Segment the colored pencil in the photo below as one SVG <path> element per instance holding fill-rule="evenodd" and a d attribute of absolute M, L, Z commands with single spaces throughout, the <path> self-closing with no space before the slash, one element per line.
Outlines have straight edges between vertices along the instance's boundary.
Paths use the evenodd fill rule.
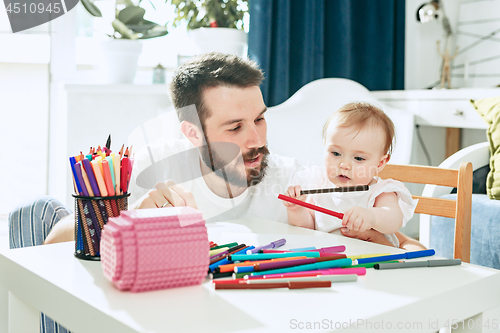
<path fill-rule="evenodd" d="M 359 185 L 357 186 L 346 187 L 328 188 L 320 189 L 302 190 L 300 194 L 302 195 L 305 194 L 319 194 L 337 192 L 343 192 L 364 191 L 368 191 L 370 186 L 366 185 Z"/>

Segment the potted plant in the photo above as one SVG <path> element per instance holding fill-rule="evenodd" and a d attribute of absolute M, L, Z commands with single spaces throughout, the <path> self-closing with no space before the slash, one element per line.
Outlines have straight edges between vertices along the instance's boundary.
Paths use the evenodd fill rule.
<path fill-rule="evenodd" d="M 187 21 L 187 30 L 190 30 L 190 34 L 201 53 L 213 51 L 235 54 L 242 56 L 246 56 L 247 40 L 247 36 L 244 30 L 244 17 L 248 10 L 248 0 L 170 0 L 171 4 L 175 6 L 175 12 L 177 15 L 172 24 L 176 27 L 182 21 Z"/>
<path fill-rule="evenodd" d="M 139 6 L 141 0 L 136 5 L 130 0 L 116 0 L 115 5 L 115 16 L 111 23 L 113 30 L 109 40 L 101 42 L 101 60 L 100 67 L 106 83 L 131 83 L 133 81 L 137 67 L 137 62 L 142 49 L 142 45 L 138 40 L 163 36 L 168 34 L 166 27 L 144 19 L 145 9 Z M 82 4 L 90 14 L 96 17 L 103 17 L 100 9 L 94 4 L 94 0 L 81 0 Z"/>

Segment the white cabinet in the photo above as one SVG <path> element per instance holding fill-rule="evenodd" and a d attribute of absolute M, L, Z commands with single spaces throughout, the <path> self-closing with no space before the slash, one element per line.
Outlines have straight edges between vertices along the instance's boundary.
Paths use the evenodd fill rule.
<path fill-rule="evenodd" d="M 391 106 L 407 110 L 415 114 L 415 118 L 416 124 L 441 127 L 486 129 L 487 127 L 471 104 L 470 99 L 478 99 L 497 96 L 500 96 L 500 88 L 490 88 L 488 89 L 449 89 L 427 90 L 376 91 L 372 92 L 375 97 L 381 101 Z"/>
<path fill-rule="evenodd" d="M 418 101 L 418 111 L 416 115 L 416 123 L 422 125 L 459 128 L 486 128 L 487 126 L 485 122 L 481 119 L 469 100 L 435 100 L 434 101 L 422 100 Z"/>
<path fill-rule="evenodd" d="M 486 129 L 487 125 L 481 118 L 470 102 L 471 99 L 475 100 L 490 97 L 500 96 L 500 88 L 487 88 L 483 89 L 447 89 L 425 90 L 380 91 L 372 92 L 374 96 L 387 105 L 401 109 L 407 110 L 415 115 L 415 124 L 421 125 L 447 128 L 445 147 L 447 157 L 460 149 L 460 129 Z"/>

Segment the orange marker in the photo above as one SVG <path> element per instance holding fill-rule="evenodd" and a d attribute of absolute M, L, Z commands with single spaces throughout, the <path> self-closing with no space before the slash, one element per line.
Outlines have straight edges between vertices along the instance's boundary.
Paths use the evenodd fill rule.
<path fill-rule="evenodd" d="M 101 166 L 98 164 L 100 164 L 98 160 L 94 160 L 90 163 L 92 164 L 92 168 L 94 172 L 99 189 L 100 193 L 102 197 L 108 196 L 108 194 L 104 180 L 103 175 L 101 171 Z"/>

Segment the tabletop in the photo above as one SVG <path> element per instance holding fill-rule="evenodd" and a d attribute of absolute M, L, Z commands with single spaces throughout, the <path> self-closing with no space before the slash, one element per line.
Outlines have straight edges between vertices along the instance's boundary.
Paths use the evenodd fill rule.
<path fill-rule="evenodd" d="M 500 271 L 464 263 L 460 266 L 387 270 L 367 269 L 367 274 L 354 282 L 333 283 L 331 288 L 296 290 L 281 289 L 261 290 L 214 290 L 211 281 L 206 280 L 202 285 L 140 293 L 120 292 L 103 276 L 100 262 L 78 260 L 73 256 L 74 242 L 3 251 L 0 256 L 0 311 L 6 308 L 8 291 L 35 309 L 40 310 L 75 332 L 235 332 L 279 332 L 306 329 L 349 331 L 399 331 L 408 329 L 421 332 L 435 332 L 448 321 L 465 319 L 500 305 Z M 280 238 L 287 238 L 286 248 L 344 244 L 348 255 L 376 253 L 400 253 L 402 250 L 275 222 L 257 219 L 244 219 L 233 221 L 207 224 L 210 240 L 219 243 L 234 241 L 262 245 Z"/>

